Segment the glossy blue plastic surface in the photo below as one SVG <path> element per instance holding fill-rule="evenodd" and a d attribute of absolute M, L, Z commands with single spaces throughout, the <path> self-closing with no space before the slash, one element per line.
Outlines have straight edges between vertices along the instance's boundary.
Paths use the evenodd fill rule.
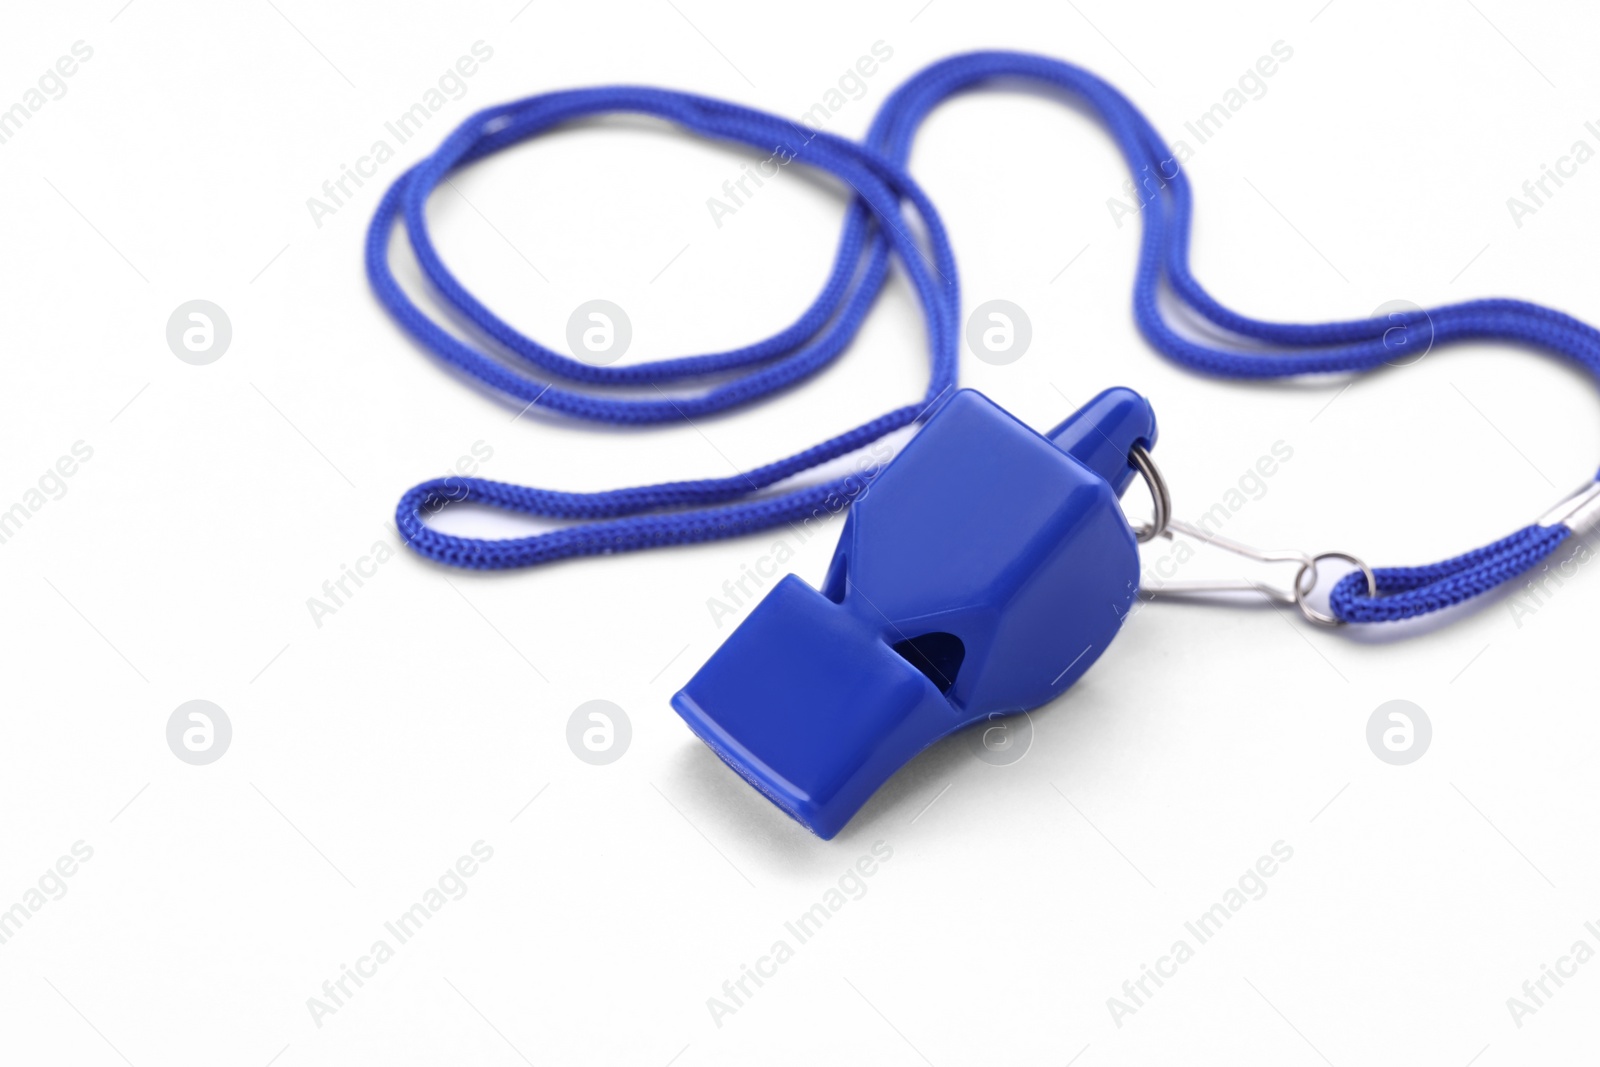
<path fill-rule="evenodd" d="M 821 593 L 791 574 L 779 582 L 672 701 L 677 712 L 729 765 L 786 812 L 823 838 L 832 838 L 892 774 L 934 740 L 996 714 L 1013 714 L 1049 702 L 1068 687 L 1101 655 L 1131 607 L 1138 585 L 1138 546 L 1117 500 L 1135 473 L 1126 459 L 1133 444 L 1154 445 L 1157 425 L 1147 400 L 1119 387 L 1102 393 L 1044 437 L 974 390 L 956 392 L 853 503 Z"/>

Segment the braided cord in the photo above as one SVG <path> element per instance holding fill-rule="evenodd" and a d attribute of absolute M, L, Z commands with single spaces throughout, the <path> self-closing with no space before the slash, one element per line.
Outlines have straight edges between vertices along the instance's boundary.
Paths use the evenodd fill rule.
<path fill-rule="evenodd" d="M 925 310 L 929 335 L 931 378 L 922 402 L 898 408 L 814 447 L 733 477 L 684 481 L 597 493 L 556 492 L 473 478 L 446 478 L 420 484 L 403 495 L 395 516 L 400 533 L 414 550 L 440 562 L 476 570 L 521 567 L 562 558 L 726 538 L 829 512 L 860 489 L 857 478 L 843 477 L 783 493 L 744 499 L 912 423 L 955 386 L 959 303 L 953 254 L 937 213 L 906 172 L 861 145 L 753 110 L 688 94 L 632 86 L 546 94 L 480 111 L 464 122 L 434 153 L 400 176 L 381 201 L 368 232 L 365 266 L 378 300 L 410 335 L 436 356 L 510 398 L 584 420 L 635 425 L 687 420 L 751 403 L 811 376 L 837 358 L 849 344 L 885 281 L 891 256 L 899 257 Z M 856 190 L 832 269 L 819 295 L 794 323 L 763 341 L 725 352 L 618 367 L 595 367 L 551 350 L 517 331 L 469 293 L 444 264 L 427 233 L 424 211 L 428 194 L 454 170 L 576 117 L 621 111 L 663 118 L 713 138 L 792 153 L 794 161 L 836 173 Z M 471 325 L 510 354 L 504 363 L 442 329 L 401 290 L 389 265 L 389 236 L 402 218 L 413 251 L 430 285 Z M 512 539 L 463 538 L 443 534 L 426 525 L 422 515 L 461 500 L 549 518 L 594 520 L 547 533 Z M 555 386 L 554 377 L 597 387 L 659 384 L 719 378 L 698 392 L 647 399 L 620 399 Z M 914 227 L 923 232 L 926 250 L 910 236 Z M 905 217 L 909 205 L 919 226 Z"/>
<path fill-rule="evenodd" d="M 889 95 L 860 144 L 773 115 L 689 93 L 625 86 L 559 91 L 485 109 L 468 118 L 435 151 L 396 179 L 374 214 L 366 245 L 366 269 L 377 298 L 406 332 L 437 357 L 511 399 L 583 420 L 634 425 L 686 420 L 747 405 L 797 384 L 830 364 L 847 348 L 885 283 L 892 259 L 905 271 L 925 313 L 931 371 L 925 396 L 818 445 L 740 475 L 589 493 L 558 492 L 473 478 L 442 478 L 413 487 L 398 503 L 396 525 L 412 549 L 439 562 L 477 570 L 519 567 L 565 558 L 727 538 L 830 512 L 860 488 L 850 477 L 778 492 L 771 487 L 925 417 L 957 384 L 960 298 L 953 252 L 936 209 L 906 170 L 913 137 L 926 115 L 945 98 L 1000 80 L 1029 82 L 1077 98 L 1099 114 L 1143 191 L 1141 247 L 1133 294 L 1134 317 L 1143 336 L 1168 358 L 1198 372 L 1237 380 L 1368 371 L 1409 352 L 1422 335 L 1438 346 L 1469 340 L 1511 341 L 1562 355 L 1600 378 L 1600 331 L 1562 312 L 1514 299 L 1480 299 L 1384 317 L 1309 324 L 1268 322 L 1224 308 L 1194 279 L 1188 260 L 1193 195 L 1187 177 L 1147 119 L 1113 86 L 1079 67 L 1046 57 L 1012 52 L 976 52 L 951 57 L 923 69 Z M 711 138 L 789 154 L 794 162 L 832 172 L 855 190 L 831 270 L 816 298 L 794 322 L 766 339 L 732 350 L 615 367 L 586 365 L 523 335 L 468 292 L 440 258 L 426 227 L 428 195 L 453 171 L 573 119 L 614 111 L 654 116 Z M 1389 621 L 1434 611 L 1477 595 L 1529 569 L 1555 549 L 1571 531 L 1559 525 L 1528 527 L 1494 544 L 1427 567 L 1377 569 L 1378 596 L 1369 598 L 1358 574 L 1340 581 L 1329 598 L 1336 617 L 1351 622 Z M 457 500 L 578 523 L 536 536 L 494 540 L 445 535 L 427 525 L 424 515 Z M 399 222 L 431 288 L 502 355 L 497 357 L 444 331 L 400 289 L 389 264 L 389 238 Z M 1198 343 L 1173 331 L 1157 306 L 1162 286 L 1200 318 L 1270 350 L 1234 351 Z M 605 396 L 605 388 L 654 386 L 655 398 Z M 669 396 L 660 385 L 691 386 Z"/>
<path fill-rule="evenodd" d="M 1444 561 L 1425 566 L 1378 568 L 1373 571 L 1378 596 L 1367 596 L 1365 577 L 1358 571 L 1345 575 L 1330 592 L 1329 603 L 1336 617 L 1348 622 L 1372 623 L 1394 621 L 1419 616 L 1461 603 L 1523 574 L 1544 559 L 1573 533 L 1566 525 L 1530 525 L 1494 543 Z"/>

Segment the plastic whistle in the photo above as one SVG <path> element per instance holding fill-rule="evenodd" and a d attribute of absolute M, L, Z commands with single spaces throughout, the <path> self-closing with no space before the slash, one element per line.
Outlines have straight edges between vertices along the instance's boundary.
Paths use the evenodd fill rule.
<path fill-rule="evenodd" d="M 823 839 L 832 838 L 898 769 L 931 743 L 971 724 L 1041 706 L 1063 693 L 1103 652 L 1131 609 L 1139 581 L 1138 545 L 1118 501 L 1135 473 L 1127 457 L 1135 444 L 1151 448 L 1158 434 L 1150 403 L 1131 390 L 1116 387 L 1100 394 L 1047 435 L 1040 435 L 975 390 L 954 393 L 852 504 L 821 593 L 791 573 L 779 581 L 671 702 L 688 724 L 727 764 L 787 813 Z"/>

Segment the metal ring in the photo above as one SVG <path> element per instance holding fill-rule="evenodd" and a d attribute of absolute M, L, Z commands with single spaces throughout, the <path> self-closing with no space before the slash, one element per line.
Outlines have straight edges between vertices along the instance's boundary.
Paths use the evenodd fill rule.
<path fill-rule="evenodd" d="M 1344 625 L 1345 621 L 1331 614 L 1323 612 L 1311 606 L 1305 598 L 1315 589 L 1317 582 L 1317 562 L 1328 559 L 1340 559 L 1355 565 L 1366 578 L 1369 597 L 1377 597 L 1377 586 L 1374 572 L 1364 561 L 1348 553 L 1333 551 L 1320 553 L 1313 557 L 1310 563 L 1303 565 L 1297 573 L 1293 586 L 1295 603 L 1307 619 L 1315 623 L 1332 626 Z M 1311 581 L 1309 587 L 1304 581 L 1309 571 Z"/>
<path fill-rule="evenodd" d="M 1138 543 L 1145 543 L 1164 533 L 1171 518 L 1171 497 L 1165 480 L 1147 450 L 1142 445 L 1135 443 L 1131 448 L 1128 455 L 1129 462 L 1138 471 L 1150 490 L 1154 509 L 1152 521 L 1135 529 L 1135 535 Z"/>

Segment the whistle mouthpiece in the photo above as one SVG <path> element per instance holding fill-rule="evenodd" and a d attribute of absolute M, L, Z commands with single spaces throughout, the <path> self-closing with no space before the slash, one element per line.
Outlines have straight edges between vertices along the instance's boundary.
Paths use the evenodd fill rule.
<path fill-rule="evenodd" d="M 956 392 L 853 503 L 821 592 L 791 574 L 778 582 L 672 701 L 675 710 L 725 762 L 784 811 L 825 840 L 835 836 L 883 783 L 927 745 L 968 725 L 1041 706 L 1063 692 L 1099 657 L 1127 615 L 1138 588 L 1138 546 L 1117 498 L 1135 473 L 1126 458 L 1133 445 L 1154 446 L 1157 425 L 1147 400 L 1118 387 L 1097 396 L 1048 435 L 1040 435 L 974 390 Z"/>

